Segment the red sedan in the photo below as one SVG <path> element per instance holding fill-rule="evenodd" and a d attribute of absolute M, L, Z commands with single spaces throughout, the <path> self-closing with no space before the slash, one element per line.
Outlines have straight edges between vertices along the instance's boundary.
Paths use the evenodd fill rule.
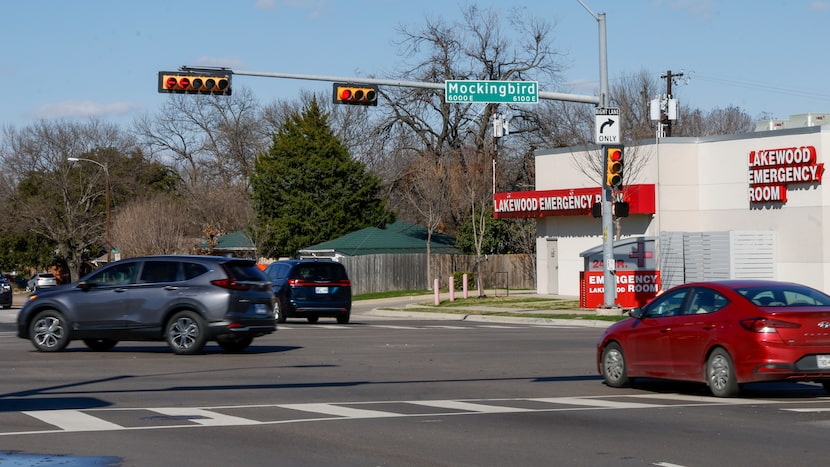
<path fill-rule="evenodd" d="M 820 382 L 830 393 L 830 295 L 803 285 L 773 281 L 727 280 L 723 281 L 689 283 L 672 288 L 642 307 L 631 310 L 630 317 L 608 327 L 597 344 L 597 367 L 609 387 L 622 387 L 628 385 L 632 378 L 643 377 L 705 382 L 715 396 L 728 397 L 737 395 L 743 383 L 787 380 Z"/>

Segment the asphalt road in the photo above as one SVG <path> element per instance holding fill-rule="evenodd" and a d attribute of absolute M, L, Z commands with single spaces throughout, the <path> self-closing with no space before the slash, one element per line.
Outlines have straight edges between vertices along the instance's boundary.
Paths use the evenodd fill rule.
<path fill-rule="evenodd" d="M 594 365 L 594 345 L 602 329 L 598 327 L 460 320 L 395 319 L 368 313 L 369 305 L 356 304 L 353 324 L 344 327 L 323 319 L 317 326 L 290 320 L 276 334 L 258 339 L 246 354 L 225 354 L 212 344 L 202 356 L 174 356 L 163 343 L 122 343 L 110 352 L 94 353 L 77 343 L 57 354 L 41 354 L 4 327 L 0 328 L 0 361 L 4 370 L 0 402 L 0 465 L 118 465 L 122 466 L 283 465 L 393 466 L 406 465 L 464 466 L 613 465 L 709 466 L 820 465 L 826 463 L 826 440 L 830 430 L 830 399 L 819 386 L 804 384 L 754 385 L 739 399 L 715 399 L 701 385 L 653 382 L 622 390 L 604 387 Z"/>

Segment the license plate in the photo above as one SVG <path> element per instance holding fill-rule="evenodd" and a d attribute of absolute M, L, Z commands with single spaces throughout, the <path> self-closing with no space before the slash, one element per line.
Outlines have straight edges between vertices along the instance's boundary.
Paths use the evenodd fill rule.
<path fill-rule="evenodd" d="M 830 369 L 830 355 L 818 355 L 816 356 L 817 360 L 817 367 L 820 369 Z"/>
<path fill-rule="evenodd" d="M 263 304 L 255 304 L 255 313 L 258 314 L 263 314 L 263 315 L 268 313 L 268 308 Z"/>
<path fill-rule="evenodd" d="M 328 294 L 329 292 L 329 288 L 327 287 L 315 287 L 315 293 L 318 294 Z"/>

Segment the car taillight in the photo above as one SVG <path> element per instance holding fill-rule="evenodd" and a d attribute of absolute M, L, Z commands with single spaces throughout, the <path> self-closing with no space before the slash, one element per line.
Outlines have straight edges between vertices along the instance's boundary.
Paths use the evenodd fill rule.
<path fill-rule="evenodd" d="M 351 287 L 351 280 L 324 281 L 316 282 L 312 281 L 308 281 L 303 279 L 289 279 L 288 284 L 292 286 L 306 286 L 321 285 L 337 287 Z"/>
<path fill-rule="evenodd" d="M 235 290 L 249 290 L 251 285 L 239 283 L 234 279 L 220 279 L 211 281 L 212 284 L 223 288 Z"/>
<path fill-rule="evenodd" d="M 760 318 L 754 318 L 742 320 L 740 322 L 741 326 L 750 331 L 760 333 L 777 333 L 777 328 L 800 328 L 801 324 L 768 318 L 758 317 Z"/>

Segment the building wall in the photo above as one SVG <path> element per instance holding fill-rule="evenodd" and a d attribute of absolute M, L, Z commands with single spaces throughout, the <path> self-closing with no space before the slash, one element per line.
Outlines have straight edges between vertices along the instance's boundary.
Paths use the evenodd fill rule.
<path fill-rule="evenodd" d="M 749 199 L 749 155 L 751 151 L 808 146 L 815 146 L 818 163 L 830 160 L 830 126 L 824 126 L 705 138 L 669 138 L 647 141 L 626 149 L 626 172 L 634 155 L 645 163 L 629 183 L 655 184 L 656 211 L 654 215 L 637 215 L 621 220 L 623 237 L 644 235 L 659 236 L 661 232 L 776 231 L 777 279 L 799 282 L 830 291 L 830 251 L 824 246 L 830 244 L 830 226 L 825 227 L 824 220 L 830 213 L 830 195 L 822 183 L 790 185 L 785 203 L 752 204 Z M 578 277 L 583 268 L 581 252 L 602 243 L 601 221 L 587 216 L 539 218 L 537 236 L 558 238 L 559 273 L 558 294 L 579 295 Z M 587 152 L 571 149 L 538 152 L 536 158 L 537 190 L 597 187 L 600 180 L 593 180 L 578 168 Z M 547 252 L 537 250 L 537 257 Z"/>

